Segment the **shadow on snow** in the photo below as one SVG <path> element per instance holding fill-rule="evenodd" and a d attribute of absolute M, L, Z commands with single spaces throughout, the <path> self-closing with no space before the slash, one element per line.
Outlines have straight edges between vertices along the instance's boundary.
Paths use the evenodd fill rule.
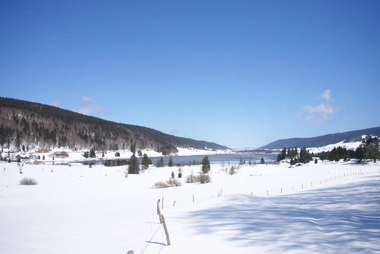
<path fill-rule="evenodd" d="M 311 252 L 328 253 L 372 253 L 380 251 L 380 195 L 377 177 L 372 176 L 362 182 L 323 189 L 309 191 L 288 195 L 269 197 L 259 197 L 244 195 L 238 195 L 228 198 L 227 203 L 230 205 L 193 212 L 185 217 L 195 230 L 202 234 L 222 233 L 230 241 L 242 241 L 241 244 L 248 246 L 260 246 L 274 253 L 294 252 L 305 253 Z"/>

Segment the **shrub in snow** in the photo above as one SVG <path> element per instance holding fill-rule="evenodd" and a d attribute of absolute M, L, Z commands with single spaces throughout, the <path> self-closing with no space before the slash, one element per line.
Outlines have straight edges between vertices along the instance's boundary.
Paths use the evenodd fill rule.
<path fill-rule="evenodd" d="M 203 184 L 204 183 L 209 183 L 211 181 L 211 177 L 209 175 L 205 174 L 201 174 L 198 178 L 199 178 L 199 182 Z"/>
<path fill-rule="evenodd" d="M 235 168 L 234 166 L 231 166 L 229 173 L 230 175 L 234 175 L 236 173 Z"/>
<path fill-rule="evenodd" d="M 168 184 L 164 183 L 166 182 L 161 181 L 159 182 L 158 182 L 153 185 L 153 188 L 165 188 L 169 187 Z"/>
<path fill-rule="evenodd" d="M 175 178 L 175 176 L 174 172 L 172 172 L 171 177 L 171 178 Z"/>
<path fill-rule="evenodd" d="M 37 185 L 38 183 L 37 181 L 29 177 L 25 177 L 27 178 L 22 178 L 24 179 L 20 180 L 20 185 Z"/>
<path fill-rule="evenodd" d="M 186 181 L 186 183 L 192 183 L 199 182 L 199 181 L 198 177 L 194 176 L 193 173 L 191 175 L 187 176 Z"/>
<path fill-rule="evenodd" d="M 153 187 L 154 188 L 160 188 L 175 187 L 183 185 L 178 180 L 174 179 L 169 179 L 169 180 L 165 182 L 161 181 L 154 184 Z"/>
<path fill-rule="evenodd" d="M 175 187 L 183 185 L 181 183 L 181 182 L 173 178 L 174 179 L 170 179 L 166 182 L 169 186 L 170 187 Z"/>

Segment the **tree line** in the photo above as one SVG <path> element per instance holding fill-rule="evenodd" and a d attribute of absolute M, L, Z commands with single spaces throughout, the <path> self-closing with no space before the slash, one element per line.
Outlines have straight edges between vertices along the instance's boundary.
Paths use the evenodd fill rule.
<path fill-rule="evenodd" d="M 361 145 L 354 150 L 344 148 L 340 146 L 329 151 L 322 152 L 314 154 L 315 153 L 309 153 L 306 148 L 302 148 L 299 153 L 299 149 L 297 147 L 293 148 L 283 148 L 280 153 L 277 157 L 277 162 L 280 162 L 281 160 L 290 159 L 290 164 L 294 165 L 298 163 L 307 163 L 313 160 L 313 157 L 318 158 L 323 161 L 326 160 L 333 161 L 337 161 L 342 160 L 346 161 L 350 159 L 357 159 L 359 163 L 366 159 L 370 159 L 376 162 L 380 157 L 379 146 L 379 142 L 378 137 L 370 137 L 369 139 L 363 140 Z"/>

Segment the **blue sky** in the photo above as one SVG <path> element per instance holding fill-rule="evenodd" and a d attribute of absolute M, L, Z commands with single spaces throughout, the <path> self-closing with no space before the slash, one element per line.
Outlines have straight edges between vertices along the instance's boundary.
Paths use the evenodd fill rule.
<path fill-rule="evenodd" d="M 380 126 L 380 1 L 123 1 L 0 1 L 0 96 L 48 104 L 117 122 L 146 126 L 174 135 L 219 143 L 233 148 L 258 147 L 278 139 L 296 137 L 306 137 Z"/>

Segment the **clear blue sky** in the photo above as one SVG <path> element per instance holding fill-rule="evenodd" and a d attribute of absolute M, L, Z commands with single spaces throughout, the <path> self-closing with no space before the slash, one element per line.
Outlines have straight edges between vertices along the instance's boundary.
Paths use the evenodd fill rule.
<path fill-rule="evenodd" d="M 34 1 L 0 0 L 0 96 L 48 104 L 118 122 L 145 126 L 179 136 L 216 142 L 233 148 L 258 147 L 278 139 L 296 137 L 306 137 L 380 126 L 380 1 L 310 1 L 155 1 Z"/>

